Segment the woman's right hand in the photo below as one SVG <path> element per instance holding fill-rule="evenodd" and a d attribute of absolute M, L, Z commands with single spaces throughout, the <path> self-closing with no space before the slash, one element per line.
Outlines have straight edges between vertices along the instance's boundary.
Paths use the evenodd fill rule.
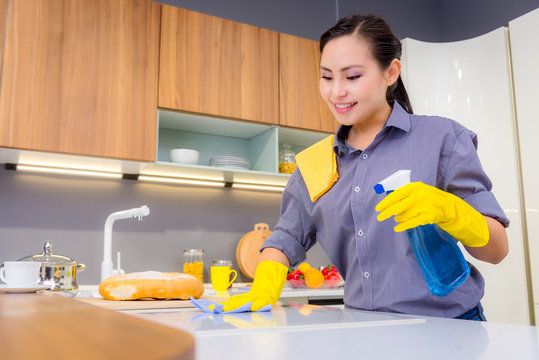
<path fill-rule="evenodd" d="M 286 281 L 288 267 L 279 262 L 268 260 L 260 262 L 256 269 L 253 284 L 250 291 L 246 293 L 233 296 L 221 303 L 223 305 L 223 312 L 231 311 L 251 302 L 251 311 L 257 311 L 268 305 L 274 305 L 279 298 Z"/>

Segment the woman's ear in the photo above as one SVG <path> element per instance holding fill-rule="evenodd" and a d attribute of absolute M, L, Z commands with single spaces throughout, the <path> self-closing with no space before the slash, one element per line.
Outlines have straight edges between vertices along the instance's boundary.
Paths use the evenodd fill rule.
<path fill-rule="evenodd" d="M 396 82 L 400 74 L 401 68 L 401 64 L 400 60 L 395 58 L 392 61 L 388 67 L 385 72 L 386 84 L 386 86 L 390 87 L 392 85 Z"/>

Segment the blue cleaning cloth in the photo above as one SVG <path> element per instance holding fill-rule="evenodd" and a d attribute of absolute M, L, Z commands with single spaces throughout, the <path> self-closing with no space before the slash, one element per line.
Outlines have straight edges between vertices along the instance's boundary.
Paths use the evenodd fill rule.
<path fill-rule="evenodd" d="M 190 300 L 193 305 L 200 310 L 206 313 L 214 314 L 218 314 L 225 313 L 223 314 L 232 313 L 251 312 L 251 308 L 252 302 L 247 303 L 240 307 L 234 310 L 228 311 L 223 311 L 223 305 L 206 299 L 196 299 L 191 296 Z M 272 309 L 272 305 L 270 304 L 258 310 L 260 312 L 269 311 Z M 209 309 L 210 305 L 215 305 L 212 311 Z"/>

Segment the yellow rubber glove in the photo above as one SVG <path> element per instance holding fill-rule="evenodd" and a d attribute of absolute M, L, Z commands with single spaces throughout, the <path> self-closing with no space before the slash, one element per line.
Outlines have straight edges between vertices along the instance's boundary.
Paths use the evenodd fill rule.
<path fill-rule="evenodd" d="M 336 156 L 333 150 L 334 140 L 334 136 L 331 135 L 311 146 L 298 154 L 295 159 L 299 169 L 305 182 L 312 202 L 314 202 L 331 188 L 338 178 Z"/>
<path fill-rule="evenodd" d="M 426 184 L 419 182 L 415 182 L 403 186 L 387 195 L 384 199 L 377 204 L 375 210 L 380 212 L 377 217 L 380 222 L 394 215 L 395 221 L 399 223 L 393 230 L 399 232 L 419 226 L 434 223 L 465 245 L 472 247 L 483 247 L 489 242 L 489 232 L 486 220 L 481 214 L 459 197 Z"/>
<path fill-rule="evenodd" d="M 231 311 L 252 301 L 251 311 L 257 311 L 267 305 L 274 305 L 279 298 L 286 281 L 288 269 L 285 265 L 274 261 L 264 261 L 259 263 L 256 269 L 253 284 L 249 292 L 231 297 L 225 301 L 219 304 L 224 304 L 223 311 Z"/>

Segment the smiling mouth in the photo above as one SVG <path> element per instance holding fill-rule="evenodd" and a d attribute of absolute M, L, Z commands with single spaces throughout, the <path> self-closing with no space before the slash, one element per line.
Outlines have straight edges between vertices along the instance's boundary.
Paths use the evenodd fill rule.
<path fill-rule="evenodd" d="M 334 104 L 335 107 L 338 112 L 345 112 L 347 111 L 355 105 L 358 103 L 356 102 L 351 102 L 353 103 L 339 104 Z"/>

